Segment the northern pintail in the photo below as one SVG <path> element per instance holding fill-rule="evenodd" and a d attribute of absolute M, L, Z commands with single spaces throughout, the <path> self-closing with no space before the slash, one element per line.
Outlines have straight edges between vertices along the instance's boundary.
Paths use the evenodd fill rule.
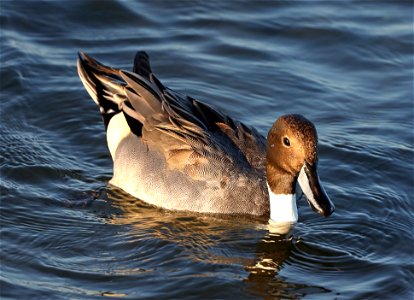
<path fill-rule="evenodd" d="M 266 218 L 278 222 L 296 222 L 298 218 L 295 190 L 297 181 L 314 211 L 326 216 L 331 215 L 335 208 L 321 185 L 317 172 L 317 133 L 314 125 L 301 115 L 284 115 L 278 118 L 269 131 L 267 140 L 254 129 L 191 97 L 180 94 L 164 86 L 152 72 L 147 53 L 140 51 L 136 55 L 132 72 L 105 66 L 80 51 L 78 62 L 78 73 L 88 93 L 100 108 L 107 134 L 107 141 L 114 165 L 111 183 L 143 201 L 166 209 L 218 214 L 240 214 Z"/>

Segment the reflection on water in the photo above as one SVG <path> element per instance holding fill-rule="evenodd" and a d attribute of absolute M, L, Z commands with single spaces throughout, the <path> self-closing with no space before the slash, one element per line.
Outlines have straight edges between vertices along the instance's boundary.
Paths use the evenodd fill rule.
<path fill-rule="evenodd" d="M 317 293 L 327 292 L 323 288 L 287 282 L 281 277 L 277 277 L 278 272 L 286 262 L 295 246 L 302 242 L 291 234 L 293 224 L 272 224 L 252 223 L 250 219 L 245 219 L 238 217 L 210 216 L 188 212 L 174 212 L 154 207 L 130 196 L 115 187 L 102 192 L 97 199 L 104 199 L 108 210 L 103 219 L 110 224 L 128 226 L 130 230 L 128 235 L 136 245 L 137 249 L 148 249 L 152 243 L 155 251 L 159 251 L 159 245 L 171 244 L 176 248 L 185 249 L 187 263 L 198 262 L 207 265 L 241 265 L 245 271 L 240 274 L 242 281 L 247 283 L 249 292 L 253 295 L 262 295 L 268 293 L 273 296 L 282 297 L 289 297 Z M 123 269 L 123 274 L 132 274 L 138 270 L 135 269 L 127 270 Z M 300 292 L 289 293 L 290 288 Z M 144 253 L 139 253 L 141 260 Z M 139 269 L 140 273 L 145 269 Z M 261 234 L 257 234 L 258 230 Z"/>

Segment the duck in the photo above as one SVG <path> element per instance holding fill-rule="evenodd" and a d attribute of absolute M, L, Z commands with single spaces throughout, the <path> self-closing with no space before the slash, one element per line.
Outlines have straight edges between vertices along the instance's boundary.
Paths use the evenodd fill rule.
<path fill-rule="evenodd" d="M 131 71 L 106 66 L 80 50 L 78 55 L 77 68 L 80 79 L 89 95 L 99 107 L 105 128 L 108 147 L 113 163 L 113 175 L 110 184 L 147 203 L 163 209 L 219 215 L 231 215 L 250 216 L 276 222 L 287 222 L 294 223 L 298 221 L 296 189 L 298 183 L 313 211 L 327 217 L 333 213 L 335 207 L 323 187 L 318 175 L 318 135 L 313 123 L 300 114 L 289 114 L 278 117 L 271 127 L 266 138 L 255 129 L 233 118 L 214 107 L 164 86 L 152 71 L 148 54 L 144 51 L 137 51 Z"/>

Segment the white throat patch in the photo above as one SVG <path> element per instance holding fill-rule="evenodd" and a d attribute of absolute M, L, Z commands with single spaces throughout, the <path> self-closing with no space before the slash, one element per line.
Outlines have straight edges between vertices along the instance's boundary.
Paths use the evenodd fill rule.
<path fill-rule="evenodd" d="M 297 207 L 296 202 L 296 194 L 274 194 L 270 188 L 267 184 L 269 194 L 270 206 L 270 220 L 274 222 L 292 222 L 296 223 L 298 219 Z"/>

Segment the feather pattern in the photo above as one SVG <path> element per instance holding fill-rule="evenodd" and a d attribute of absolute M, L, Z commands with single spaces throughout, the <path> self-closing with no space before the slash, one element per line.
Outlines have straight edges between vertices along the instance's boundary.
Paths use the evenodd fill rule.
<path fill-rule="evenodd" d="M 116 116 L 117 126 L 128 126 L 131 134 L 120 139 L 114 152 L 114 177 L 112 182 L 134 195 L 148 202 L 169 208 L 164 199 L 168 196 L 176 198 L 170 208 L 207 212 L 218 212 L 241 213 L 261 215 L 269 213 L 268 203 L 262 199 L 267 197 L 265 174 L 266 155 L 265 138 L 255 130 L 237 121 L 209 106 L 193 98 L 183 95 L 164 87 L 152 72 L 146 52 L 138 52 L 134 62 L 133 72 L 115 69 L 99 63 L 87 55 L 81 52 L 79 56 L 78 67 L 80 77 L 86 89 L 93 99 L 100 107 L 106 125 L 111 129 L 111 118 Z M 143 177 L 143 172 L 154 172 L 155 169 L 164 180 L 157 188 L 159 197 L 148 190 L 149 179 Z M 183 182 L 192 188 L 187 191 L 172 187 L 170 181 L 178 186 Z M 130 156 L 145 152 L 132 163 Z M 241 185 L 249 185 L 251 192 L 240 189 Z M 126 169 L 128 164 L 135 164 L 137 170 Z M 131 176 L 141 180 L 140 186 L 132 181 Z M 234 201 L 241 204 L 234 207 Z M 181 200 L 182 194 L 187 198 Z M 196 197 L 200 200 L 190 201 Z"/>

